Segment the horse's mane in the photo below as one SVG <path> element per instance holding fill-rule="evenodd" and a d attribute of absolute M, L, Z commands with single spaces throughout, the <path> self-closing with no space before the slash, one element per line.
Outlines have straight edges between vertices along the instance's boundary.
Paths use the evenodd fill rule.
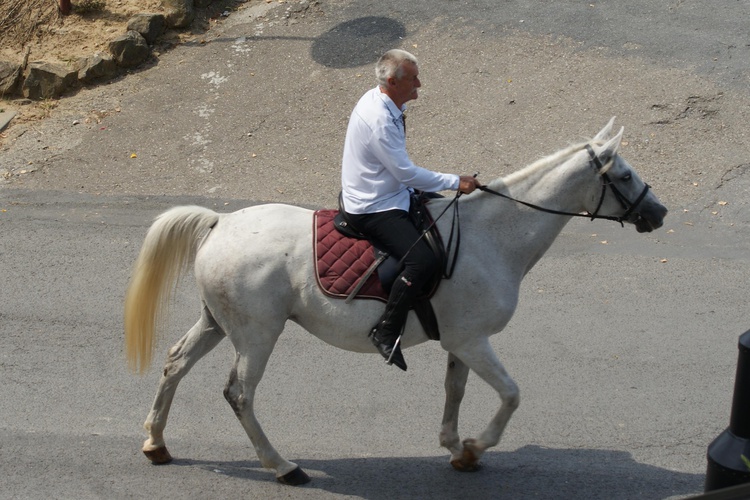
<path fill-rule="evenodd" d="M 504 185 L 509 186 L 527 179 L 541 172 L 544 172 L 562 164 L 575 154 L 584 149 L 588 144 L 595 145 L 599 145 L 602 141 L 587 140 L 589 141 L 577 143 L 562 149 L 548 156 L 542 158 L 512 173 L 505 176 L 500 179 Z"/>

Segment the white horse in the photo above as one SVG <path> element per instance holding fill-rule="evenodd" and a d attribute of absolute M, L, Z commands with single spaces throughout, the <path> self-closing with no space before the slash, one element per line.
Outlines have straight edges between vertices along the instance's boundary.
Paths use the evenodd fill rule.
<path fill-rule="evenodd" d="M 356 300 L 349 304 L 325 295 L 317 286 L 312 251 L 312 211 L 282 204 L 266 204 L 223 215 L 198 206 L 176 207 L 159 216 L 147 233 L 127 293 L 125 305 L 125 347 L 132 369 L 142 372 L 150 365 L 159 315 L 179 274 L 194 260 L 194 270 L 202 302 L 200 320 L 170 349 L 153 405 L 144 426 L 149 434 L 142 451 L 156 464 L 171 461 L 162 433 L 178 383 L 198 360 L 228 336 L 237 353 L 224 393 L 251 441 L 264 468 L 274 469 L 279 482 L 299 486 L 310 479 L 297 465 L 283 458 L 268 440 L 254 414 L 255 391 L 273 349 L 288 319 L 335 347 L 352 351 L 377 354 L 362 326 L 376 323 L 384 304 L 371 300 Z M 611 137 L 613 118 L 591 141 L 566 148 L 515 173 L 488 183 L 489 192 L 477 192 L 460 198 L 462 240 L 453 278 L 443 281 L 432 299 L 441 332 L 440 346 L 448 352 L 445 405 L 439 443 L 450 451 L 452 465 L 459 470 L 474 471 L 483 452 L 497 443 L 519 401 L 519 389 L 492 350 L 489 337 L 505 328 L 517 305 L 521 280 L 543 255 L 573 215 L 583 212 L 621 218 L 643 233 L 660 227 L 667 210 L 618 152 L 623 130 Z M 462 441 L 457 432 L 459 408 L 470 368 L 497 391 L 501 401 L 498 411 L 480 436 Z M 401 345 L 407 348 L 428 340 L 418 321 L 410 315 Z M 500 194 L 557 212 L 551 214 L 493 195 Z M 429 202 L 432 215 L 441 213 L 449 198 Z M 448 234 L 450 221 L 438 221 L 442 234 Z"/>

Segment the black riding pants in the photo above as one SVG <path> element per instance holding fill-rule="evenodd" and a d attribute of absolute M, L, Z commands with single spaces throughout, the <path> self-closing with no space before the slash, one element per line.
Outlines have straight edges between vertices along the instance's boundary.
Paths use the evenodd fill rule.
<path fill-rule="evenodd" d="M 440 263 L 411 221 L 407 212 L 397 209 L 377 213 L 356 215 L 346 214 L 356 229 L 381 245 L 392 255 L 403 260 L 405 268 L 395 281 L 390 293 L 383 319 L 386 323 L 386 335 L 399 335 L 411 305 L 434 273 L 438 270 Z"/>

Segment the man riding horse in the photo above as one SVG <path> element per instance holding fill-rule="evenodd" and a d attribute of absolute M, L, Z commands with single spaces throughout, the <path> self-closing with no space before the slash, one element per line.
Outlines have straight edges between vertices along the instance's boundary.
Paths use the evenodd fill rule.
<path fill-rule="evenodd" d="M 404 269 L 393 284 L 384 312 L 369 334 L 372 342 L 389 364 L 394 364 L 403 370 L 407 369 L 399 344 L 406 319 L 413 302 L 440 264 L 410 219 L 408 212 L 413 189 L 430 192 L 445 190 L 456 190 L 469 194 L 481 185 L 473 176 L 437 173 L 417 166 L 409 159 L 405 144 L 405 103 L 418 97 L 420 84 L 417 58 L 408 52 L 396 49 L 386 52 L 376 63 L 377 86 L 363 95 L 352 112 L 346 134 L 342 163 L 342 207 L 350 224 L 361 233 L 378 243 L 392 255 L 403 260 Z"/>

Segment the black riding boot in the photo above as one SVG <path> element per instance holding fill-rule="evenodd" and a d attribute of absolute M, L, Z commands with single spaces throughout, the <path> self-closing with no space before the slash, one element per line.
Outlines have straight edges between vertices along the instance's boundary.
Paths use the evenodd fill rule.
<path fill-rule="evenodd" d="M 380 353 L 386 360 L 389 365 L 394 364 L 405 372 L 407 368 L 400 346 L 401 335 L 403 331 L 412 300 L 412 287 L 407 279 L 401 276 L 394 284 L 384 313 L 378 322 L 369 333 L 369 337 Z"/>

